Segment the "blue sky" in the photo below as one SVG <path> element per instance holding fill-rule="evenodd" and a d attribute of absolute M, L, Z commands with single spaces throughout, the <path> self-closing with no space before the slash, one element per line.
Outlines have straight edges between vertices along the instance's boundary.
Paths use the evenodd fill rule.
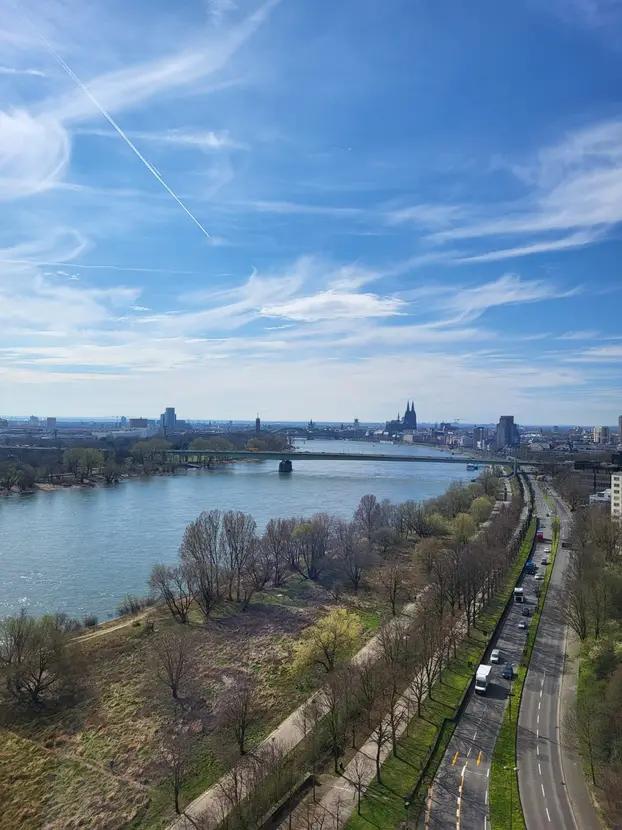
<path fill-rule="evenodd" d="M 135 1 L 7 0 L 0 23 L 0 414 L 153 415 L 174 404 L 180 417 L 243 417 L 383 420 L 414 397 L 421 420 L 491 421 L 511 412 L 523 423 L 613 423 L 622 410 L 622 293 L 620 227 L 622 220 L 622 3 L 617 0 L 517 0 L 513 3 L 404 0 L 253 0 Z"/>

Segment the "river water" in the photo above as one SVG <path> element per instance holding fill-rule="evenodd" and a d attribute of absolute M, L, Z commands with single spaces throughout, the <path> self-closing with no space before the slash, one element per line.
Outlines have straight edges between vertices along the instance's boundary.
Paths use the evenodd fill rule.
<path fill-rule="evenodd" d="M 145 594 L 150 571 L 154 562 L 174 562 L 185 525 L 203 510 L 215 508 L 241 510 L 253 514 L 261 531 L 270 517 L 306 516 L 321 510 L 349 519 L 362 495 L 368 493 L 397 502 L 409 499 L 423 500 L 443 493 L 452 481 L 470 479 L 476 475 L 461 464 L 370 461 L 295 461 L 292 475 L 278 475 L 278 462 L 238 463 L 210 471 L 192 471 L 172 475 L 127 480 L 111 487 L 77 488 L 0 498 L 0 617 L 24 607 L 33 613 L 64 611 L 77 617 L 92 612 L 102 620 L 114 615 L 118 603 L 126 593 Z M 312 451 L 429 455 L 443 455 L 436 449 L 358 442 L 317 440 L 298 447 Z"/>

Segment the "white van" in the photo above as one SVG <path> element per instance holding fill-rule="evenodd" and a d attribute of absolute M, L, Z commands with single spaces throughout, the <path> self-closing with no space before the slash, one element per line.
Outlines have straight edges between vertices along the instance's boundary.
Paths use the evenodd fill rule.
<path fill-rule="evenodd" d="M 492 650 L 490 658 L 490 662 L 493 663 L 497 663 L 497 664 L 501 662 L 501 658 L 500 651 L 498 648 L 496 648 Z"/>

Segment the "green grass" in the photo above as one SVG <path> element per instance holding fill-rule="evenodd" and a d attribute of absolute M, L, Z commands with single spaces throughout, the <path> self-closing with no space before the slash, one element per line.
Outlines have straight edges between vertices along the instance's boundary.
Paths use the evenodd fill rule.
<path fill-rule="evenodd" d="M 506 709 L 492 758 L 490 780 L 490 807 L 491 825 L 494 830 L 508 827 L 510 812 L 512 816 L 512 827 L 522 830 L 526 827 L 521 806 L 516 769 L 517 765 L 517 728 L 523 689 L 536 639 L 543 606 L 545 601 L 559 544 L 559 537 L 555 533 L 551 548 L 551 552 L 540 597 L 530 625 L 523 655 L 511 693 L 510 704 Z"/>
<path fill-rule="evenodd" d="M 477 625 L 459 646 L 456 656 L 443 672 L 442 677 L 433 687 L 433 697 L 424 700 L 421 717 L 415 716 L 398 742 L 398 757 L 390 755 L 382 766 L 382 785 L 375 781 L 369 785 L 361 804 L 361 815 L 353 814 L 346 826 L 350 830 L 368 830 L 372 827 L 385 829 L 397 826 L 408 817 L 403 799 L 410 795 L 414 784 L 427 762 L 430 751 L 435 748 L 412 804 L 409 818 L 415 819 L 438 768 L 455 727 L 454 723 L 446 719 L 454 716 L 473 677 L 475 667 L 480 662 L 493 631 L 501 616 L 532 546 L 536 526 L 535 519 L 528 528 L 518 557 L 507 577 L 504 588 L 478 618 Z"/>

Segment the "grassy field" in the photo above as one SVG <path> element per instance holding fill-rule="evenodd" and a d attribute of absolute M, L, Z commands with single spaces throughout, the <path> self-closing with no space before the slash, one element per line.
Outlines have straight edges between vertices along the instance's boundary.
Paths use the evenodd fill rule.
<path fill-rule="evenodd" d="M 493 630 L 501 616 L 530 551 L 535 533 L 535 520 L 529 527 L 518 557 L 506 580 L 504 589 L 480 616 L 476 626 L 458 648 L 456 657 L 445 670 L 440 681 L 435 684 L 432 697 L 424 702 L 421 718 L 416 716 L 411 720 L 407 732 L 399 740 L 398 757 L 391 755 L 382 766 L 383 784 L 373 782 L 368 788 L 362 801 L 362 816 L 354 814 L 347 823 L 348 830 L 368 830 L 372 827 L 385 829 L 397 827 L 407 816 L 404 800 L 412 791 L 413 785 L 424 766 L 430 751 L 442 730 L 438 745 L 412 806 L 410 818 L 422 803 L 429 785 L 433 779 L 453 732 L 453 725 L 445 721 L 454 715 L 473 677 L 475 666 L 480 662 Z"/>
<path fill-rule="evenodd" d="M 516 770 L 517 762 L 517 737 L 518 721 L 523 688 L 536 639 L 543 606 L 546 597 L 559 543 L 559 536 L 555 534 L 551 547 L 551 551 L 539 602 L 530 625 L 524 652 L 510 696 L 510 705 L 506 708 L 501 728 L 496 742 L 491 765 L 490 786 L 490 817 L 493 830 L 501 830 L 509 826 L 509 816 L 512 815 L 512 827 L 521 830 L 526 829 L 520 800 Z"/>
<path fill-rule="evenodd" d="M 150 608 L 147 619 L 155 624 L 153 634 L 144 617 L 136 623 L 81 640 L 78 645 L 88 668 L 75 701 L 61 711 L 49 711 L 34 717 L 10 709 L 0 713 L 4 727 L 0 733 L 0 830 L 75 828 L 154 830 L 167 826 L 173 815 L 172 791 L 163 767 L 161 749 L 167 723 L 173 718 L 183 724 L 195 746 L 183 787 L 181 802 L 187 804 L 218 779 L 235 757 L 234 742 L 222 725 L 218 700 L 231 683 L 242 677 L 254 678 L 260 711 L 249 733 L 249 746 L 258 745 L 320 682 L 317 676 L 294 677 L 289 670 L 290 653 L 302 630 L 336 605 L 334 598 L 319 585 L 292 576 L 284 587 L 259 594 L 246 612 L 227 604 L 205 626 L 194 613 L 188 630 L 195 666 L 194 677 L 177 705 L 156 679 L 152 659 L 154 639 L 175 625 L 165 609 Z M 346 606 L 359 615 L 364 631 L 361 644 L 378 629 L 382 618 L 377 598 L 364 594 Z"/>

